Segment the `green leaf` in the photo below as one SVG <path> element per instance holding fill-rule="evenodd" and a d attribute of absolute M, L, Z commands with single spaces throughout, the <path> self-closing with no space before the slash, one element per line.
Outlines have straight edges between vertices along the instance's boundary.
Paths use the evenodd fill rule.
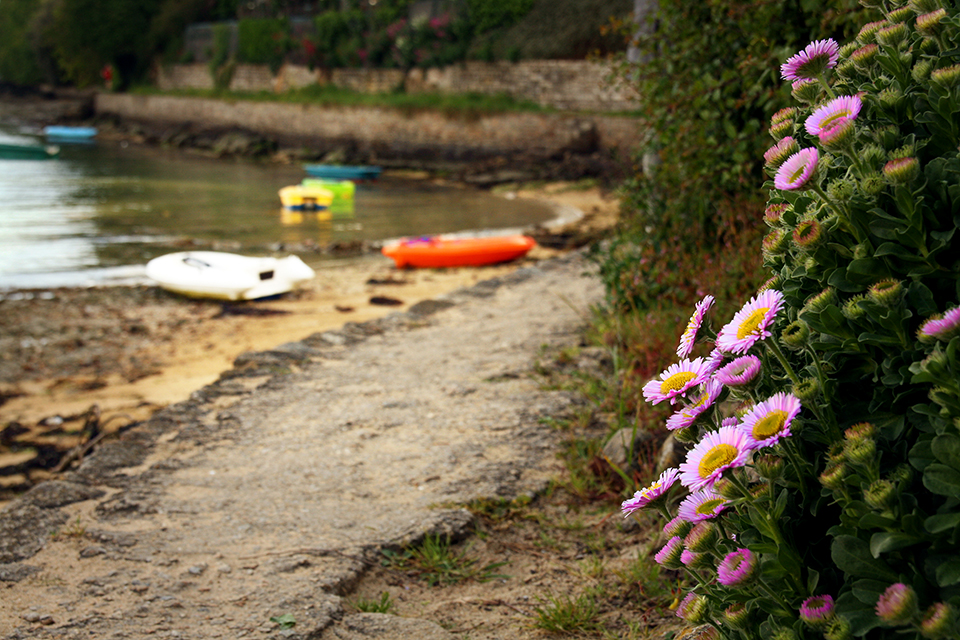
<path fill-rule="evenodd" d="M 874 558 L 878 558 L 883 553 L 911 546 L 921 541 L 919 538 L 905 533 L 889 532 L 879 532 L 871 535 L 870 546 L 870 551 Z"/>
<path fill-rule="evenodd" d="M 853 583 L 852 588 L 852 592 L 859 602 L 872 606 L 876 604 L 879 599 L 881 594 L 890 586 L 890 582 L 862 579 Z"/>
<path fill-rule="evenodd" d="M 877 247 L 874 253 L 875 257 L 890 256 L 894 256 L 900 259 L 910 262 L 922 262 L 922 260 L 917 254 L 915 249 L 910 249 L 898 243 L 890 242 L 886 242 Z"/>
<path fill-rule="evenodd" d="M 941 514 L 928 517 L 924 522 L 924 527 L 929 533 L 936 534 L 951 530 L 960 525 L 960 512 L 955 513 Z"/>
<path fill-rule="evenodd" d="M 890 528 L 896 525 L 897 521 L 891 518 L 884 517 L 876 513 L 872 512 L 864 515 L 858 522 L 858 528 L 863 529 Z"/>
<path fill-rule="evenodd" d="M 291 614 L 283 614 L 283 615 L 271 617 L 270 621 L 275 623 L 279 625 L 281 629 L 288 629 L 293 627 L 296 625 L 296 621 L 295 617 Z"/>
<path fill-rule="evenodd" d="M 932 450 L 932 440 L 923 440 L 916 443 L 909 452 L 908 457 L 911 465 L 917 470 L 922 471 L 935 461 L 935 457 Z"/>
<path fill-rule="evenodd" d="M 842 535 L 835 538 L 831 546 L 831 558 L 838 568 L 852 576 L 880 580 L 885 580 L 892 583 L 898 579 L 897 574 L 884 562 L 873 557 L 867 543 L 853 536 Z"/>
<path fill-rule="evenodd" d="M 960 495 L 960 472 L 946 465 L 934 463 L 925 468 L 923 474 L 923 484 L 929 490 L 939 495 L 952 496 Z"/>
<path fill-rule="evenodd" d="M 940 462 L 956 470 L 960 471 L 960 437 L 950 434 L 935 437 L 932 444 L 932 449 L 933 453 Z"/>
<path fill-rule="evenodd" d="M 875 604 L 862 603 L 850 592 L 840 594 L 836 601 L 836 612 L 844 617 L 851 625 L 851 634 L 855 637 L 860 637 L 881 624 L 880 620 L 876 615 L 874 608 Z"/>
<path fill-rule="evenodd" d="M 937 584 L 942 587 L 950 586 L 960 582 L 960 558 L 951 558 L 937 566 L 936 573 Z"/>

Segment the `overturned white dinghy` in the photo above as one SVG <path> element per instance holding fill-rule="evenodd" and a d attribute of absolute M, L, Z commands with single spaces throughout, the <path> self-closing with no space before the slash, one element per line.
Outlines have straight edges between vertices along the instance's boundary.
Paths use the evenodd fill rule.
<path fill-rule="evenodd" d="M 288 292 L 315 276 L 315 272 L 296 255 L 283 258 L 265 257 L 251 257 L 214 251 L 191 251 L 168 254 L 149 261 L 146 267 L 146 274 L 164 289 L 191 297 L 210 298 L 230 300 L 251 300 L 273 296 Z"/>

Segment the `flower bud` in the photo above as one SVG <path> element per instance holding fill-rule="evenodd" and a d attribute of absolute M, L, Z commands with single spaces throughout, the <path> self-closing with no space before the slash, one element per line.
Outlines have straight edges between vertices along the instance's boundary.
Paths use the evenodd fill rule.
<path fill-rule="evenodd" d="M 678 429 L 673 431 L 673 435 L 678 442 L 685 443 L 696 443 L 699 439 L 699 429 L 694 426 Z"/>
<path fill-rule="evenodd" d="M 803 320 L 796 320 L 785 327 L 781 333 L 780 341 L 791 350 L 800 350 L 806 346 L 810 332 L 809 327 Z"/>
<path fill-rule="evenodd" d="M 683 550 L 683 544 L 682 539 L 678 536 L 673 536 L 655 555 L 655 561 L 666 568 L 675 569 L 683 568 L 680 558 Z"/>
<path fill-rule="evenodd" d="M 830 180 L 827 185 L 827 192 L 828 196 L 835 201 L 845 201 L 852 197 L 856 189 L 856 183 L 848 178 L 844 177 Z"/>
<path fill-rule="evenodd" d="M 882 479 L 872 483 L 864 494 L 864 499 L 867 504 L 878 511 L 884 511 L 892 507 L 897 497 L 896 489 L 892 482 Z"/>
<path fill-rule="evenodd" d="M 749 583 L 756 573 L 759 557 L 748 549 L 743 548 L 727 554 L 717 567 L 717 581 L 721 584 L 728 587 L 740 587 Z"/>
<path fill-rule="evenodd" d="M 865 24 L 858 33 L 856 40 L 863 45 L 876 42 L 876 34 L 883 27 L 888 26 L 887 22 L 884 20 Z"/>
<path fill-rule="evenodd" d="M 705 552 L 711 550 L 719 535 L 715 524 L 708 520 L 702 520 L 694 525 L 684 539 L 684 545 L 693 552 Z"/>
<path fill-rule="evenodd" d="M 827 624 L 823 632 L 824 640 L 851 640 L 852 636 L 850 622 L 841 616 L 834 616 Z"/>
<path fill-rule="evenodd" d="M 773 123 L 772 123 L 768 131 L 775 140 L 779 140 L 792 133 L 794 129 L 794 122 L 789 119 Z"/>
<path fill-rule="evenodd" d="M 933 62 L 927 59 L 921 59 L 912 68 L 911 73 L 913 80 L 918 83 L 923 83 L 928 80 L 933 69 Z"/>
<path fill-rule="evenodd" d="M 827 287 L 824 290 L 808 299 L 801 311 L 801 315 L 805 313 L 813 313 L 818 314 L 830 306 L 836 305 L 840 302 L 835 290 L 833 287 Z"/>
<path fill-rule="evenodd" d="M 866 312 L 860 303 L 866 298 L 863 294 L 857 294 L 846 301 L 841 309 L 843 315 L 850 320 L 857 320 L 863 317 Z"/>
<path fill-rule="evenodd" d="M 855 440 L 847 440 L 844 446 L 844 453 L 845 459 L 852 463 L 865 466 L 869 466 L 876 461 L 876 445 L 874 439 L 863 438 Z"/>
<path fill-rule="evenodd" d="M 920 624 L 920 632 L 923 637 L 933 640 L 945 640 L 948 638 L 955 638 L 957 633 L 956 616 L 954 608 L 948 603 L 939 602 L 932 605 L 928 608 L 924 614 Z"/>
<path fill-rule="evenodd" d="M 876 614 L 886 626 L 902 626 L 912 621 L 918 615 L 917 595 L 912 587 L 903 583 L 895 583 L 888 587 L 880 597 L 875 609 Z"/>
<path fill-rule="evenodd" d="M 904 290 L 900 281 L 888 279 L 876 283 L 869 288 L 868 293 L 868 298 L 875 303 L 886 308 L 891 308 L 897 306 L 900 302 L 904 294 Z"/>
<path fill-rule="evenodd" d="M 764 254 L 777 255 L 783 255 L 788 249 L 790 236 L 783 228 L 774 228 L 764 238 L 761 246 Z"/>
<path fill-rule="evenodd" d="M 883 175 L 891 184 L 907 184 L 916 178 L 919 173 L 919 166 L 917 158 L 913 157 L 907 158 L 899 158 L 888 161 L 883 169 Z"/>
<path fill-rule="evenodd" d="M 877 53 L 879 49 L 878 45 L 874 43 L 870 43 L 852 52 L 850 59 L 859 70 L 863 72 L 869 71 L 874 65 Z"/>
<path fill-rule="evenodd" d="M 939 7 L 939 0 L 909 0 L 908 6 L 918 15 L 934 11 Z"/>
<path fill-rule="evenodd" d="M 906 40 L 908 33 L 907 27 L 902 23 L 894 23 L 880 29 L 876 33 L 876 39 L 882 45 L 893 47 L 898 47 Z"/>
<path fill-rule="evenodd" d="M 666 523 L 663 528 L 663 533 L 670 538 L 677 536 L 682 538 L 686 536 L 693 526 L 690 522 L 679 517 L 675 517 Z"/>
<path fill-rule="evenodd" d="M 784 462 L 782 458 L 778 456 L 770 454 L 764 454 L 756 457 L 754 462 L 757 473 L 762 477 L 771 481 L 774 481 L 781 477 L 784 469 Z"/>
<path fill-rule="evenodd" d="M 797 634 L 790 627 L 779 627 L 774 630 L 770 637 L 770 640 L 799 640 Z"/>
<path fill-rule="evenodd" d="M 946 16 L 946 12 L 944 8 L 939 8 L 940 9 L 918 16 L 916 20 L 916 28 L 918 32 L 927 37 L 936 37 L 942 30 L 942 26 L 941 22 Z"/>
<path fill-rule="evenodd" d="M 885 150 L 880 146 L 876 144 L 868 144 L 860 149 L 860 155 L 864 163 L 872 167 L 878 165 L 887 160 Z"/>
<path fill-rule="evenodd" d="M 726 608 L 723 613 L 723 619 L 726 624 L 735 629 L 747 629 L 749 625 L 750 612 L 744 603 L 734 603 Z"/>
<path fill-rule="evenodd" d="M 836 66 L 834 70 L 837 75 L 844 79 L 849 80 L 853 79 L 857 75 L 858 70 L 854 62 L 848 58 L 839 62 Z"/>
<path fill-rule="evenodd" d="M 792 390 L 793 395 L 800 399 L 803 405 L 809 405 L 813 403 L 819 395 L 820 389 L 819 381 L 815 378 L 806 378 L 793 385 Z"/>
<path fill-rule="evenodd" d="M 706 599 L 691 591 L 682 601 L 676 612 L 678 616 L 693 624 L 699 624 L 703 622 L 707 619 L 707 604 Z"/>
<path fill-rule="evenodd" d="M 876 433 L 876 428 L 872 423 L 866 422 L 862 422 L 853 425 L 845 430 L 844 434 L 845 440 L 858 440 L 868 438 L 873 438 Z"/>
<path fill-rule="evenodd" d="M 759 288 L 756 293 L 759 294 L 770 289 L 779 289 L 782 282 L 782 277 L 778 274 L 765 281 Z"/>
<path fill-rule="evenodd" d="M 909 464 L 900 464 L 889 474 L 889 480 L 896 485 L 899 490 L 904 490 L 909 486 L 913 478 L 913 471 Z"/>
<path fill-rule="evenodd" d="M 767 206 L 764 212 L 764 220 L 767 225 L 771 227 L 776 227 L 781 225 L 782 221 L 782 214 L 791 206 L 787 203 L 774 203 Z"/>
<path fill-rule="evenodd" d="M 727 499 L 732 500 L 742 497 L 742 493 L 733 481 L 726 477 L 722 476 L 715 481 L 713 488 L 718 494 Z"/>
<path fill-rule="evenodd" d="M 930 80 L 948 91 L 956 86 L 960 80 L 960 64 L 938 69 L 932 72 L 931 71 Z"/>
<path fill-rule="evenodd" d="M 859 184 L 863 193 L 869 196 L 876 196 L 884 189 L 885 183 L 880 174 L 875 172 L 872 172 L 862 177 Z"/>
<path fill-rule="evenodd" d="M 907 7 L 900 7 L 887 13 L 887 18 L 890 23 L 903 23 L 912 18 L 914 14 L 911 8 Z"/>
<path fill-rule="evenodd" d="M 844 480 L 846 476 L 846 467 L 843 463 L 830 466 L 820 474 L 819 479 L 822 485 L 827 488 L 834 491 L 841 489 L 844 485 Z"/>
<path fill-rule="evenodd" d="M 819 99 L 821 89 L 819 84 L 816 80 L 808 79 L 800 79 L 792 82 L 791 94 L 797 101 L 808 104 L 812 104 Z"/>
<path fill-rule="evenodd" d="M 685 548 L 681 555 L 681 561 L 683 565 L 693 570 L 697 570 L 711 568 L 712 564 L 710 554 L 705 552 L 695 552 Z"/>
<path fill-rule="evenodd" d="M 832 596 L 826 594 L 820 595 L 812 596 L 803 601 L 800 607 L 799 612 L 800 619 L 809 626 L 815 629 L 824 629 L 829 621 L 835 617 L 835 613 L 834 600 Z"/>
<path fill-rule="evenodd" d="M 776 112 L 771 118 L 771 125 L 788 120 L 792 123 L 797 111 L 795 107 L 785 107 Z"/>
<path fill-rule="evenodd" d="M 855 128 L 853 119 L 846 117 L 839 117 L 830 128 L 823 129 L 817 136 L 821 144 L 825 149 L 832 150 L 841 149 L 847 146 L 853 138 L 855 132 Z"/>
<path fill-rule="evenodd" d="M 765 165 L 768 169 L 775 170 L 790 156 L 800 150 L 799 145 L 794 138 L 787 136 L 768 149 L 764 154 Z"/>

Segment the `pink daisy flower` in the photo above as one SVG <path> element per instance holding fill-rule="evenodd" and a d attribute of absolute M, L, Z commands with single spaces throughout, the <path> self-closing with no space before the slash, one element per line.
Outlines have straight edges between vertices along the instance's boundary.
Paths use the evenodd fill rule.
<path fill-rule="evenodd" d="M 751 451 L 750 441 L 746 433 L 737 427 L 727 426 L 709 433 L 692 449 L 688 453 L 684 462 L 679 465 L 681 483 L 693 492 L 712 486 L 725 470 L 742 466 L 746 463 Z"/>
<path fill-rule="evenodd" d="M 960 307 L 954 307 L 946 312 L 940 317 L 936 316 L 929 319 L 922 325 L 918 332 L 918 336 L 921 340 L 928 339 L 926 340 L 938 339 L 945 340 L 951 338 L 960 328 Z"/>
<path fill-rule="evenodd" d="M 714 518 L 726 508 L 730 501 L 708 488 L 689 495 L 683 500 L 678 508 L 678 517 L 693 523 Z"/>
<path fill-rule="evenodd" d="M 756 377 L 760 371 L 762 363 L 760 359 L 753 355 L 745 355 L 735 359 L 717 371 L 714 376 L 715 380 L 728 387 L 744 387 L 751 383 Z"/>
<path fill-rule="evenodd" d="M 823 131 L 832 128 L 840 118 L 846 118 L 850 120 L 855 120 L 862 107 L 862 100 L 857 96 L 841 96 L 831 100 L 816 110 L 805 122 L 804 127 L 810 135 L 818 135 Z"/>
<path fill-rule="evenodd" d="M 725 586 L 732 587 L 740 586 L 746 583 L 753 575 L 757 566 L 757 556 L 747 549 L 740 549 L 726 555 L 717 568 L 717 581 Z"/>
<path fill-rule="evenodd" d="M 781 72 L 783 80 L 794 81 L 800 79 L 815 79 L 826 70 L 835 67 L 839 59 L 839 44 L 832 39 L 814 41 L 807 45 L 804 50 L 794 55 L 781 65 Z"/>
<path fill-rule="evenodd" d="M 771 446 L 783 438 L 791 435 L 790 425 L 801 409 L 801 404 L 799 399 L 791 394 L 779 392 L 749 410 L 739 426 L 752 442 L 755 449 Z"/>
<path fill-rule="evenodd" d="M 739 419 L 735 416 L 729 416 L 731 417 L 724 418 L 721 422 L 721 427 L 736 426 L 740 423 Z"/>
<path fill-rule="evenodd" d="M 636 492 L 632 498 L 623 502 L 621 508 L 624 515 L 626 517 L 650 504 L 665 495 L 668 490 L 675 484 L 679 476 L 679 470 L 672 468 L 662 472 L 658 479 L 646 487 Z"/>
<path fill-rule="evenodd" d="M 660 378 L 649 381 L 642 389 L 645 400 L 657 405 L 660 401 L 669 400 L 672 404 L 676 402 L 677 396 L 684 394 L 690 389 L 702 383 L 710 374 L 707 364 L 702 357 L 691 360 L 685 359 L 672 365 L 660 374 Z"/>
<path fill-rule="evenodd" d="M 768 329 L 773 323 L 783 303 L 783 294 L 771 288 L 754 297 L 736 313 L 730 323 L 724 326 L 718 335 L 716 342 L 717 347 L 725 352 L 734 353 L 745 353 L 758 341 L 766 338 L 773 334 Z"/>
<path fill-rule="evenodd" d="M 706 314 L 712 307 L 715 300 L 712 295 L 707 295 L 701 301 L 696 304 L 695 310 L 688 322 L 685 330 L 681 337 L 677 352 L 678 357 L 687 359 L 692 351 L 699 331 Z"/>
<path fill-rule="evenodd" d="M 668 430 L 676 430 L 690 427 L 702 413 L 711 408 L 723 389 L 721 384 L 712 379 L 707 379 L 701 388 L 699 393 L 692 399 L 691 403 L 668 418 L 666 424 Z"/>
<path fill-rule="evenodd" d="M 795 190 L 804 187 L 813 177 L 817 168 L 819 157 L 817 149 L 810 147 L 798 151 L 785 160 L 780 166 L 774 178 L 774 185 L 777 189 L 786 190 Z"/>

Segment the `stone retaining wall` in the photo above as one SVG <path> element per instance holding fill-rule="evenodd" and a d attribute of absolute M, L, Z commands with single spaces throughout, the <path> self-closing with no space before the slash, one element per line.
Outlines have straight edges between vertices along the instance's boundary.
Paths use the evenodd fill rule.
<path fill-rule="evenodd" d="M 609 82 L 610 69 L 606 64 L 588 61 L 535 60 L 516 62 L 469 62 L 440 69 L 413 69 L 405 76 L 399 69 L 334 69 L 323 72 L 296 65 L 285 65 L 275 77 L 266 66 L 238 65 L 229 88 L 240 91 L 278 91 L 320 83 L 326 83 L 367 93 L 381 93 L 393 90 L 405 80 L 406 91 L 425 92 L 503 94 L 557 109 L 602 112 L 630 111 L 637 108 L 628 89 Z M 206 64 L 165 65 L 157 70 L 157 85 L 164 90 L 187 89 L 212 89 L 215 83 Z"/>
<path fill-rule="evenodd" d="M 639 139 L 638 122 L 633 118 L 608 115 L 577 115 L 533 113 L 505 113 L 466 118 L 451 117 L 437 112 L 407 112 L 386 108 L 358 107 L 326 107 L 317 105 L 246 101 L 228 101 L 199 98 L 100 93 L 96 96 L 95 109 L 98 114 L 112 114 L 126 120 L 176 124 L 194 123 L 206 127 L 241 128 L 269 135 L 290 146 L 307 146 L 317 143 L 352 143 L 386 157 L 400 157 L 411 154 L 449 160 L 495 156 L 502 153 L 529 153 L 542 156 L 560 152 L 587 153 L 598 151 L 627 154 Z"/>

